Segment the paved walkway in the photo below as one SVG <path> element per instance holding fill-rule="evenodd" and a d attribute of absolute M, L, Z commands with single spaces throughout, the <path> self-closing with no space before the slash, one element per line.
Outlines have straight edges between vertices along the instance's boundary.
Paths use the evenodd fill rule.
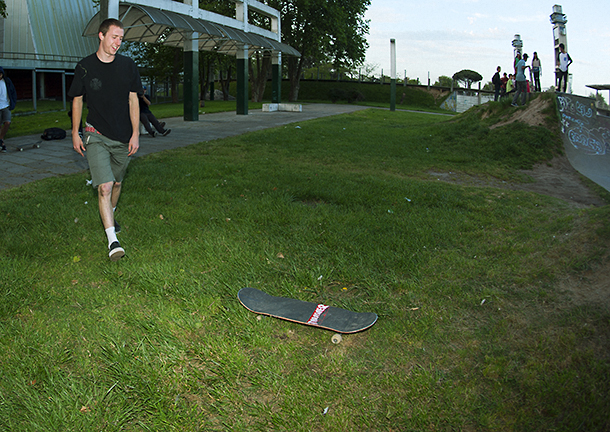
<path fill-rule="evenodd" d="M 238 115 L 234 112 L 207 114 L 200 115 L 199 121 L 185 122 L 182 117 L 164 119 L 167 128 L 171 128 L 172 132 L 166 137 L 159 136 L 152 138 L 146 134 L 141 137 L 139 150 L 136 157 L 140 157 L 152 153 L 212 140 L 316 118 L 348 113 L 368 108 L 363 106 L 324 104 L 305 104 L 302 112 L 263 112 L 259 110 L 250 110 L 248 115 Z M 88 169 L 87 161 L 73 150 L 70 134 L 65 140 L 43 141 L 39 135 L 10 138 L 10 131 L 5 143 L 9 152 L 0 154 L 0 190 L 17 187 L 23 184 L 53 176 L 76 173 Z M 21 146 L 25 147 L 23 151 L 16 150 Z M 40 148 L 32 148 L 37 144 Z"/>

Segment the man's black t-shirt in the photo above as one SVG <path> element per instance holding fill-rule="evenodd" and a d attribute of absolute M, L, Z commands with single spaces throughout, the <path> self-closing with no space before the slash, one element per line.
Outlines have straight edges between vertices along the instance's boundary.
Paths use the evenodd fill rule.
<path fill-rule="evenodd" d="M 111 139 L 124 143 L 128 143 L 132 134 L 132 126 L 129 113 L 129 92 L 143 93 L 140 77 L 134 61 L 130 58 L 117 54 L 111 63 L 105 63 L 100 61 L 95 53 L 79 61 L 75 70 L 74 79 L 68 93 L 71 97 L 85 96 L 88 109 L 87 122 L 103 135 Z"/>

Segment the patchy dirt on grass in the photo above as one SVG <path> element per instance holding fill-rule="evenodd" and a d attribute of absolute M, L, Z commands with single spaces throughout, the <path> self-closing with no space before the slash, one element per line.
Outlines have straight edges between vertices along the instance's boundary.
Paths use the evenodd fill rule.
<path fill-rule="evenodd" d="M 429 171 L 428 174 L 438 180 L 469 186 L 494 187 L 512 190 L 520 190 L 538 193 L 561 199 L 573 206 L 579 208 L 599 207 L 607 204 L 598 194 L 591 190 L 580 173 L 575 170 L 565 156 L 557 156 L 549 162 L 537 165 L 531 170 L 521 170 L 522 174 L 530 178 L 532 182 L 524 183 L 513 183 L 491 178 L 484 178 L 461 173 Z"/>
<path fill-rule="evenodd" d="M 436 180 L 471 186 L 504 188 L 510 190 L 522 190 L 541 194 L 561 199 L 576 208 L 587 208 L 604 206 L 609 204 L 603 199 L 589 186 L 590 182 L 573 168 L 566 156 L 555 156 L 551 161 L 537 165 L 531 170 L 521 170 L 522 174 L 530 178 L 532 182 L 522 183 L 516 183 L 467 175 L 462 173 L 440 172 L 428 171 L 429 175 Z M 590 269 L 576 275 L 572 274 L 567 275 L 559 281 L 558 287 L 560 291 L 568 293 L 575 304 L 595 304 L 610 307 L 610 251 L 598 262 L 593 264 Z M 493 128 L 509 124 L 520 121 L 532 126 L 545 126 L 548 117 L 542 113 L 552 102 L 539 97 L 530 102 L 525 109 L 517 109 L 508 117 L 491 127 Z"/>
<path fill-rule="evenodd" d="M 531 126 L 544 126 L 546 117 L 543 113 L 551 104 L 551 100 L 540 97 L 538 97 L 526 105 L 525 109 L 518 109 L 508 118 L 491 126 L 490 129 L 492 129 L 510 124 L 519 121 L 527 124 Z"/>

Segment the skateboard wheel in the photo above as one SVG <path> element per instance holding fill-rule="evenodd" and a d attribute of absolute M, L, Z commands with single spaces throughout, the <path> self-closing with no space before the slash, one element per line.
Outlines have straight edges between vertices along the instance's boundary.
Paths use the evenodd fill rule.
<path fill-rule="evenodd" d="M 19 152 L 20 150 L 22 153 L 23 149 L 24 148 L 19 148 Z"/>
<path fill-rule="evenodd" d="M 33 147 L 36 148 L 40 148 L 40 145 L 38 144 L 34 144 Z"/>
<path fill-rule="evenodd" d="M 342 340 L 342 336 L 339 334 L 334 334 L 331 339 L 332 343 L 335 344 L 339 344 Z"/>

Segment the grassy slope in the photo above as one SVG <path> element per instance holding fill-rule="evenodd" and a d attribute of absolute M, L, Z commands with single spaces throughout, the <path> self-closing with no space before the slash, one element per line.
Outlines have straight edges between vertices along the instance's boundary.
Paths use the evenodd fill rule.
<path fill-rule="evenodd" d="M 124 227 L 120 237 L 129 255 L 117 264 L 107 261 L 93 192 L 85 184 L 86 174 L 49 179 L 1 193 L 0 286 L 0 348 L 0 426 L 8 430 L 444 430 L 603 430 L 608 428 L 610 377 L 609 347 L 610 315 L 606 304 L 575 305 L 557 282 L 569 272 L 577 275 L 607 252 L 609 206 L 584 212 L 552 198 L 531 193 L 453 185 L 429 180 L 428 170 L 448 170 L 505 179 L 558 151 L 557 137 L 541 128 L 518 125 L 491 130 L 472 112 L 451 121 L 421 114 L 371 110 L 254 133 L 147 156 L 132 163 L 117 215 Z M 328 332 L 267 318 L 259 320 L 237 303 L 236 292 L 243 286 L 254 286 L 272 293 L 380 314 L 380 321 L 367 332 L 347 336 L 340 345 L 332 345 Z"/>

